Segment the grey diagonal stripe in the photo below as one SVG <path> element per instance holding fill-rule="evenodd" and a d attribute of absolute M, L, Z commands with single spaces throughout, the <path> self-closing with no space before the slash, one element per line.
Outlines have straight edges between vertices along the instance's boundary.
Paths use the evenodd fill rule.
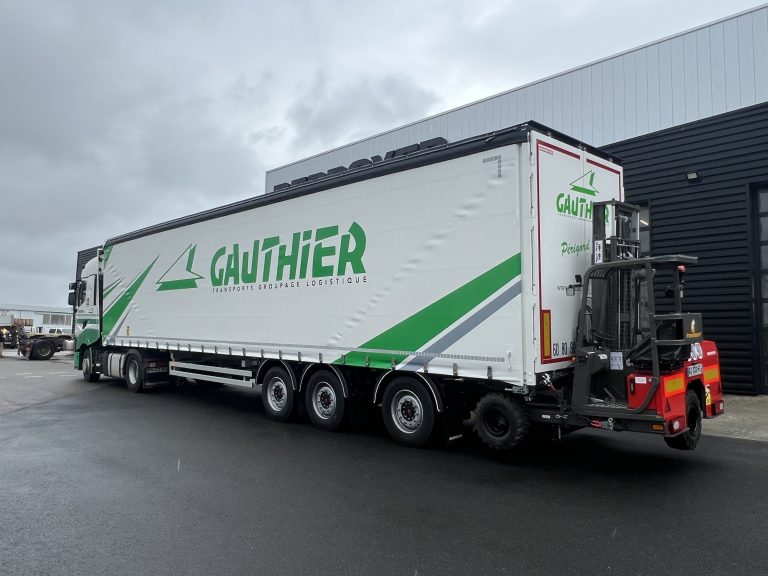
<path fill-rule="evenodd" d="M 417 370 L 434 357 L 433 355 L 443 352 L 467 334 L 516 297 L 521 294 L 521 283 L 520 281 L 503 292 L 476 312 L 429 346 L 423 352 L 430 355 L 421 355 L 413 357 L 402 369 L 407 370 Z"/>

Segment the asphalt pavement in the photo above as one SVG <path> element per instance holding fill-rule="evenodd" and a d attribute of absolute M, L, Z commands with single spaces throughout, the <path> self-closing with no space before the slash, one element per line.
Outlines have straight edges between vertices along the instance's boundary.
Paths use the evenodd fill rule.
<path fill-rule="evenodd" d="M 444 447 L 414 450 L 393 445 L 377 423 L 343 433 L 323 433 L 302 422 L 280 424 L 265 418 L 258 393 L 249 390 L 195 387 L 130 394 L 120 381 L 86 384 L 70 366 L 71 358 L 60 357 L 50 362 L 34 362 L 13 358 L 0 359 L 0 448 L 0 575 L 227 574 L 690 574 L 765 575 L 768 562 L 765 536 L 768 532 L 768 442 L 705 435 L 695 452 L 672 451 L 656 436 L 586 430 L 566 437 L 561 443 L 502 458 L 488 454 L 469 438 Z"/>

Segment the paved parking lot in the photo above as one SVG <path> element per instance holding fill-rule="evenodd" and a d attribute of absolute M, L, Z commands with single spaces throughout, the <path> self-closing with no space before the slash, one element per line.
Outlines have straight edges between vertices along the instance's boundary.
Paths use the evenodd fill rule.
<path fill-rule="evenodd" d="M 708 436 L 694 453 L 671 451 L 656 437 L 587 431 L 567 437 L 562 444 L 508 458 L 491 457 L 468 439 L 440 449 L 410 450 L 392 444 L 377 424 L 338 434 L 322 433 L 303 423 L 278 424 L 265 418 L 257 392 L 196 387 L 131 395 L 119 381 L 85 384 L 64 357 L 47 363 L 5 357 L 0 363 L 0 501 L 0 574 L 405 574 L 765 574 L 768 552 L 762 544 L 768 531 L 768 443 Z"/>
<path fill-rule="evenodd" d="M 0 414 L 11 412 L 23 408 L 92 389 L 94 386 L 77 377 L 78 373 L 73 368 L 73 353 L 58 353 L 48 362 L 32 362 L 18 356 L 16 349 L 5 349 L 0 360 Z"/>

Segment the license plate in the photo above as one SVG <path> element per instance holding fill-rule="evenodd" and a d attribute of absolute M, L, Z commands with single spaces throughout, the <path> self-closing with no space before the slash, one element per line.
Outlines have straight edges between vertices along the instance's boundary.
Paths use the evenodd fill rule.
<path fill-rule="evenodd" d="M 695 376 L 701 375 L 703 372 L 703 364 L 695 364 L 690 366 L 686 369 L 686 373 L 688 378 Z"/>

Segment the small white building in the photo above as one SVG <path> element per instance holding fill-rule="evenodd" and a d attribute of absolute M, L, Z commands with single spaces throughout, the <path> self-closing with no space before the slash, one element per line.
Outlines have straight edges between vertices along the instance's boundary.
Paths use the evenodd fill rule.
<path fill-rule="evenodd" d="M 12 317 L 16 324 L 24 327 L 26 331 L 41 333 L 58 332 L 71 333 L 73 320 L 72 309 L 67 307 L 53 307 L 0 303 L 0 318 Z"/>

